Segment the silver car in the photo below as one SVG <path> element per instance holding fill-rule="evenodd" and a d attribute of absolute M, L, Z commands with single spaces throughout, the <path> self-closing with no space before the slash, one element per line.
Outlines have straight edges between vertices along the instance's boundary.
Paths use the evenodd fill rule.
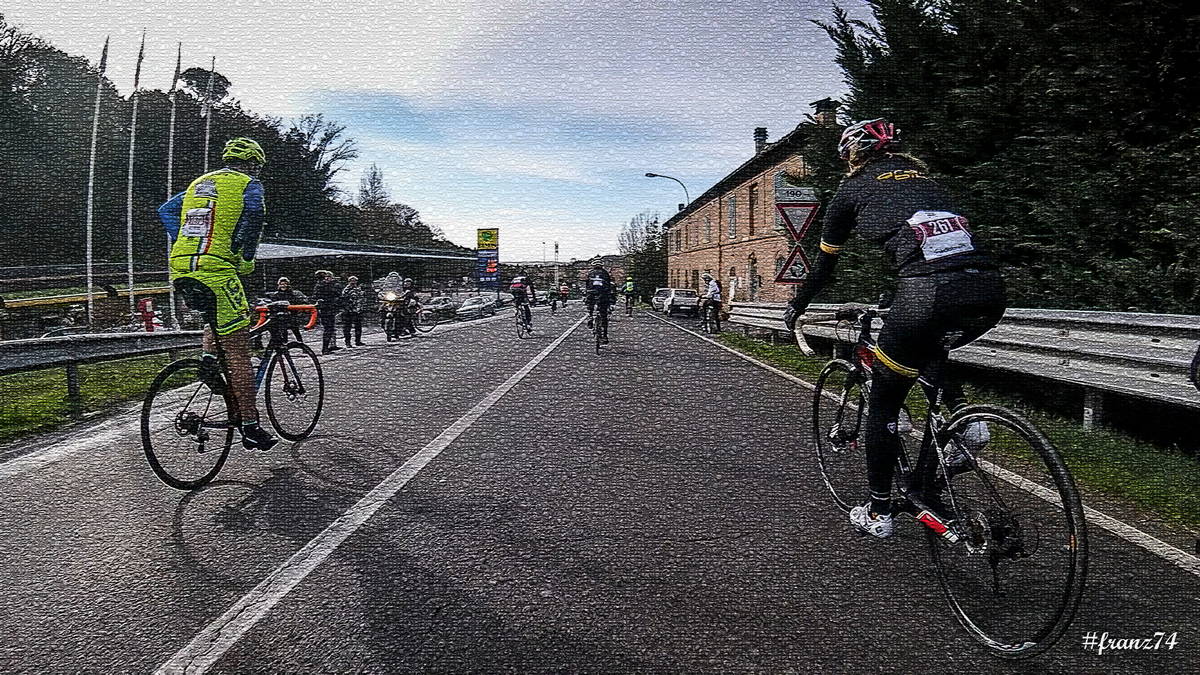
<path fill-rule="evenodd" d="M 496 315 L 496 309 L 495 302 L 492 297 L 478 296 L 474 296 L 466 299 L 462 304 L 455 312 L 455 316 L 459 319 L 481 318 L 486 315 Z"/>

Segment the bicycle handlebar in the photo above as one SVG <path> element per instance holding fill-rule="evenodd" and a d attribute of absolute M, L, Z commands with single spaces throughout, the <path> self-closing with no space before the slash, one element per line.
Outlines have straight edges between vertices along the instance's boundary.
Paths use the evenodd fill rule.
<path fill-rule="evenodd" d="M 302 327 L 306 330 L 310 330 L 314 328 L 317 322 L 318 314 L 316 305 L 297 305 L 278 303 L 271 303 L 267 305 L 259 305 L 254 308 L 258 315 L 258 320 L 251 329 L 257 328 L 265 324 L 267 320 L 266 315 L 273 310 L 285 310 L 290 312 L 294 311 L 298 312 L 305 311 L 310 314 L 309 321 Z"/>

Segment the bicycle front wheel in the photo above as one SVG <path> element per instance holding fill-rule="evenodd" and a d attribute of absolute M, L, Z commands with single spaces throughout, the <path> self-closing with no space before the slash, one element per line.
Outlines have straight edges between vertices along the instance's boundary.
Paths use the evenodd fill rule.
<path fill-rule="evenodd" d="M 940 437 L 944 460 L 940 462 L 926 495 L 932 504 L 941 504 L 962 539 L 954 545 L 929 530 L 929 546 L 942 588 L 959 622 L 970 634 L 999 656 L 1014 659 L 1027 658 L 1045 652 L 1061 638 L 1074 616 L 1083 592 L 1088 560 L 1088 544 L 1084 512 L 1074 480 L 1054 446 L 1036 427 L 1015 413 L 997 405 L 968 405 L 952 417 Z"/>
<path fill-rule="evenodd" d="M 818 377 L 813 400 L 813 433 L 819 467 L 824 481 L 839 508 L 846 513 L 867 495 L 865 448 L 863 438 L 864 423 L 866 419 L 869 384 L 864 376 L 848 361 L 837 359 L 828 363 Z"/>
<path fill-rule="evenodd" d="M 201 374 L 205 367 L 199 359 L 184 359 L 167 365 L 155 378 L 143 402 L 140 423 L 143 448 L 152 471 L 166 485 L 179 490 L 191 490 L 201 487 L 214 479 L 227 459 L 234 435 L 236 407 L 223 382 L 210 385 Z"/>
<path fill-rule="evenodd" d="M 434 312 L 426 310 L 422 310 L 416 317 L 416 329 L 423 333 L 427 333 L 431 331 L 438 325 L 439 321 Z"/>
<path fill-rule="evenodd" d="M 325 387 L 321 365 L 315 353 L 305 343 L 291 342 L 273 352 L 264 383 L 265 408 L 272 427 L 284 438 L 291 441 L 297 441 L 308 437 L 315 428 L 322 412 Z"/>

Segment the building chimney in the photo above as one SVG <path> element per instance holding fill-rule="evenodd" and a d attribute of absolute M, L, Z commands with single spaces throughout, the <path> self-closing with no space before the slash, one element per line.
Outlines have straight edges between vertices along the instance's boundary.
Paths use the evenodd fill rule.
<path fill-rule="evenodd" d="M 685 209 L 686 204 L 682 203 L 678 203 L 678 211 L 681 211 Z"/>
<path fill-rule="evenodd" d="M 830 98 L 825 98 L 808 104 L 814 108 L 813 118 L 816 123 L 823 126 L 837 126 L 837 111 L 841 103 Z"/>
<path fill-rule="evenodd" d="M 767 129 L 764 127 L 758 127 L 754 129 L 755 153 L 758 154 L 763 150 L 767 143 Z"/>

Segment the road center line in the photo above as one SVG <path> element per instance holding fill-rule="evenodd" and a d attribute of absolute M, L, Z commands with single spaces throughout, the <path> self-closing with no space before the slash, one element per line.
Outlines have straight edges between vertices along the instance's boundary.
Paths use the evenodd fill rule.
<path fill-rule="evenodd" d="M 541 352 L 401 466 L 300 550 L 273 571 L 253 589 L 200 632 L 195 638 L 159 667 L 156 673 L 204 673 L 247 632 L 268 614 L 273 607 L 290 592 L 403 487 L 526 376 L 576 329 L 585 317 L 581 317 Z"/>
<path fill-rule="evenodd" d="M 1187 572 L 1200 577 L 1200 558 L 1161 540 L 1130 525 L 1103 513 L 1085 504 L 1083 507 L 1088 525 L 1094 524 L 1118 537 L 1138 546 Z M 808 389 L 815 390 L 814 385 L 705 336 L 651 314 L 656 319 L 667 325 L 694 336 L 760 367 Z M 997 466 L 988 464 L 988 471 L 1036 495 L 1053 503 L 1041 490 L 1045 489 L 1019 476 Z"/>

